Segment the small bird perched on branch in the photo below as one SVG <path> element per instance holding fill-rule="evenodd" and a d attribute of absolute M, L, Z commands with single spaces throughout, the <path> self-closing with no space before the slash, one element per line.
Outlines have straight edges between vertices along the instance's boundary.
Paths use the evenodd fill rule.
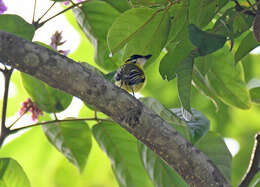
<path fill-rule="evenodd" d="M 145 56 L 139 55 L 133 55 L 128 59 L 125 62 L 117 71 L 114 77 L 115 81 L 115 84 L 121 88 L 125 89 L 126 91 L 131 92 L 134 96 L 134 92 L 136 92 L 140 90 L 144 85 L 146 80 L 145 75 L 143 70 L 143 66 L 152 55 L 149 55 L 151 54 Z"/>

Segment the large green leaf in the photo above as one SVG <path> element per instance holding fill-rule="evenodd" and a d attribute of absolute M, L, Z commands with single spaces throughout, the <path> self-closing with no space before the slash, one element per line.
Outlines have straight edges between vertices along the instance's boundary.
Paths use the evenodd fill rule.
<path fill-rule="evenodd" d="M 17 161 L 11 158 L 0 158 L 0 187 L 29 187 L 31 186 L 29 180 L 24 171 Z"/>
<path fill-rule="evenodd" d="M 258 46 L 259 44 L 256 40 L 252 31 L 250 31 L 244 38 L 241 42 L 235 54 L 235 63 L 237 63 L 239 61 L 244 57 L 249 54 L 249 52 Z"/>
<path fill-rule="evenodd" d="M 131 4 L 135 6 L 160 6 L 164 5 L 168 3 L 168 0 L 130 0 Z"/>
<path fill-rule="evenodd" d="M 190 141 L 194 144 L 195 143 L 207 133 L 208 133 L 210 125 L 210 121 L 199 111 L 195 109 L 191 108 L 193 109 L 191 110 L 193 115 L 192 120 L 186 122 L 189 132 L 190 137 Z M 184 120 L 182 112 L 182 109 L 178 108 L 171 109 L 171 111 L 181 119 Z"/>
<path fill-rule="evenodd" d="M 210 87 L 208 80 L 203 75 L 196 66 L 194 66 L 192 76 L 192 82 L 193 86 L 197 89 L 203 94 L 209 98 L 215 106 L 218 111 L 218 102 L 217 104 L 218 99 L 215 90 Z"/>
<path fill-rule="evenodd" d="M 239 36 L 244 32 L 248 30 L 252 25 L 254 17 L 243 13 L 238 11 L 234 8 L 233 7 L 229 9 L 228 9 L 216 22 L 212 30 L 215 33 L 223 35 L 230 37 L 231 34 L 232 38 L 235 38 Z"/>
<path fill-rule="evenodd" d="M 51 144 L 53 144 L 66 158 L 78 168 L 81 173 L 83 171 L 87 161 L 88 156 L 92 146 L 91 133 L 90 129 L 87 124 L 83 121 L 74 121 L 72 122 L 58 122 L 54 124 L 44 125 L 43 128 L 44 132 Z"/>
<path fill-rule="evenodd" d="M 119 0 L 121 1 L 115 0 L 102 0 L 108 3 L 121 12 L 123 12 L 130 8 L 131 8 L 128 0 Z"/>
<path fill-rule="evenodd" d="M 139 54 L 143 55 L 152 54 L 152 58 L 153 60 L 157 58 L 164 46 L 167 40 L 170 23 L 169 20 L 169 16 L 167 11 L 156 10 L 149 8 L 134 8 L 126 11 L 117 18 L 111 27 L 108 34 L 108 45 L 113 55 L 125 46 L 124 58 L 128 58 L 130 56 L 134 54 Z"/>
<path fill-rule="evenodd" d="M 247 83 L 249 84 L 247 84 L 249 91 L 252 102 L 257 103 L 255 104 L 260 104 L 260 80 L 258 79 L 254 79 L 256 78 L 252 79 Z"/>
<path fill-rule="evenodd" d="M 146 146 L 140 142 L 138 142 L 138 148 L 141 158 L 141 159 L 148 174 L 153 182 L 154 186 L 157 187 L 188 187 L 188 186 L 182 178 L 178 175 L 176 171 L 169 166 L 158 156 L 150 149 Z"/>
<path fill-rule="evenodd" d="M 210 0 L 197 0 L 195 1 L 191 0 L 189 4 L 189 15 L 190 23 L 194 24 L 201 28 L 207 25 L 221 8 L 229 1 L 227 0 L 218 0 L 214 1 Z"/>
<path fill-rule="evenodd" d="M 187 24 L 185 24 L 182 29 L 172 42 L 168 45 L 167 50 L 168 48 L 168 53 L 164 56 L 160 63 L 159 70 L 160 73 L 163 79 L 167 79 L 169 81 L 175 78 L 176 77 L 176 73 L 178 72 L 181 65 L 190 54 L 193 50 L 195 48 L 191 43 L 188 38 L 188 33 Z"/>
<path fill-rule="evenodd" d="M 198 51 L 200 56 L 204 56 L 208 54 L 212 53 L 219 49 L 223 47 L 226 41 L 226 37 L 225 36 L 208 33 L 201 30 L 199 28 L 192 24 L 190 24 L 189 27 L 189 38 L 193 45 L 197 46 L 198 47 Z"/>
<path fill-rule="evenodd" d="M 28 40 L 32 40 L 33 37 L 35 32 L 35 29 L 33 25 L 26 22 L 24 19 L 17 15 L 13 15 L 3 14 L 5 15 L 0 15 L 0 30 L 2 30 L 11 33 Z"/>
<path fill-rule="evenodd" d="M 193 117 L 191 121 L 184 121 L 183 115 L 182 114 L 182 110 L 179 108 L 175 108 L 170 110 L 164 106 L 154 99 L 152 98 L 140 98 L 141 101 L 149 108 L 157 114 L 187 139 L 193 143 L 197 141 L 207 133 L 209 129 L 210 123 L 208 119 L 199 111 L 195 109 L 192 109 Z"/>
<path fill-rule="evenodd" d="M 244 80 L 244 75 L 243 68 L 241 64 L 235 66 L 233 57 L 232 53 L 229 52 L 227 48 L 225 48 L 214 54 L 215 58 L 214 62 L 211 66 L 209 71 L 207 75 L 210 85 L 216 92 L 218 96 L 224 103 L 243 109 L 249 109 L 251 106 L 251 102 L 248 89 Z"/>
<path fill-rule="evenodd" d="M 194 57 L 190 56 L 189 55 L 181 64 L 179 70 L 177 73 L 177 84 L 179 100 L 180 100 L 183 110 L 182 109 L 183 116 L 185 120 L 189 121 L 192 119 L 192 115 L 190 103 L 191 86 L 192 76 L 193 67 L 194 61 Z"/>
<path fill-rule="evenodd" d="M 120 187 L 127 187 L 131 186 L 136 187 L 151 187 L 153 186 L 149 178 L 146 173 L 145 169 L 143 168 L 137 148 L 137 140 L 130 134 L 125 130 L 115 123 L 103 122 L 94 126 L 92 130 L 95 137 L 97 141 L 102 149 L 110 158 L 113 170 L 117 178 Z"/>
<path fill-rule="evenodd" d="M 226 178 L 229 182 L 231 179 L 231 168 L 232 156 L 225 143 L 222 137 L 217 134 L 213 132 L 208 132 L 205 136 L 200 139 L 195 145 L 195 146 L 210 158 L 210 159 L 218 168 Z"/>
<path fill-rule="evenodd" d="M 111 5 L 104 1 L 95 0 L 83 4 L 83 6 L 79 8 L 74 8 L 74 13 L 78 23 L 85 34 L 89 39 L 93 45 L 95 49 L 95 60 L 97 64 L 106 70 L 111 71 L 117 69 L 120 64 L 122 60 L 121 58 L 121 54 L 114 55 L 113 57 L 109 57 L 109 51 L 107 43 L 107 34 L 109 29 L 114 21 L 121 13 Z"/>
<path fill-rule="evenodd" d="M 72 100 L 72 96 L 62 91 L 56 89 L 49 86 L 45 83 L 27 74 L 21 72 L 21 78 L 23 85 L 25 89 L 31 97 L 34 102 L 36 103 L 39 108 L 46 112 L 51 113 L 56 112 L 60 112 L 66 109 L 70 104 Z"/>

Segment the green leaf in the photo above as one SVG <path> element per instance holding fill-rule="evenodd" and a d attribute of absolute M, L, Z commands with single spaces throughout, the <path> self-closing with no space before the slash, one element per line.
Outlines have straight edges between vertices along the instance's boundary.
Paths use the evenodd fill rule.
<path fill-rule="evenodd" d="M 113 55 L 125 46 L 124 58 L 128 58 L 130 56 L 134 54 L 139 54 L 144 55 L 151 54 L 153 55 L 150 62 L 157 58 L 161 51 L 165 45 L 167 40 L 169 29 L 169 17 L 168 12 L 159 10 L 157 11 L 153 9 L 149 8 L 133 8 L 128 10 L 119 16 L 115 21 L 111 27 L 108 34 L 108 44 L 111 51 Z"/>
<path fill-rule="evenodd" d="M 25 187 L 29 187 L 31 186 L 29 180 L 24 171 L 17 161 L 11 158 L 0 158 L 0 187 L 20 187 L 18 186 Z"/>
<path fill-rule="evenodd" d="M 195 1 L 190 1 L 189 6 L 189 15 L 190 23 L 197 25 L 200 29 L 201 28 L 207 25 L 221 8 L 229 1 L 227 0 L 220 0 L 216 1 L 208 0 L 197 0 Z"/>
<path fill-rule="evenodd" d="M 188 186 L 184 180 L 178 175 L 176 171 L 169 166 L 162 160 L 150 149 L 146 146 L 140 142 L 138 142 L 138 149 L 144 166 L 153 183 L 155 187 L 188 187 Z"/>
<path fill-rule="evenodd" d="M 192 24 L 190 24 L 189 27 L 189 38 L 193 45 L 197 46 L 199 51 L 198 51 L 201 56 L 205 56 L 206 55 L 214 52 L 219 49 L 223 47 L 226 41 L 226 37 L 225 36 L 208 33 L 201 30 L 199 28 Z"/>
<path fill-rule="evenodd" d="M 256 78 L 252 79 L 247 83 L 249 84 L 247 84 L 249 91 L 252 102 L 257 103 L 255 104 L 260 104 L 260 80 L 258 79 L 254 79 Z"/>
<path fill-rule="evenodd" d="M 106 79 L 114 83 L 115 82 L 114 78 L 114 74 L 115 75 L 117 71 L 112 71 L 114 72 L 111 72 L 107 74 L 104 75 L 105 79 Z"/>
<path fill-rule="evenodd" d="M 192 79 L 192 74 L 194 61 L 194 57 L 188 56 L 181 64 L 179 70 L 177 74 L 177 84 L 179 100 L 180 100 L 183 110 L 183 116 L 185 120 L 190 121 L 192 117 L 192 114 L 190 104 L 191 83 Z"/>
<path fill-rule="evenodd" d="M 120 53 L 109 58 L 109 51 L 107 43 L 107 34 L 109 29 L 116 18 L 120 15 L 119 11 L 105 1 L 94 0 L 83 4 L 82 8 L 77 8 L 73 9 L 76 18 L 78 23 L 85 34 L 94 46 L 95 50 L 95 62 L 101 67 L 108 71 L 112 71 L 118 68 L 122 60 L 122 54 Z"/>
<path fill-rule="evenodd" d="M 70 104 L 72 100 L 72 96 L 62 91 L 56 89 L 49 86 L 45 83 L 27 74 L 20 72 L 22 82 L 25 89 L 39 108 L 46 112 L 51 113 L 56 112 L 60 112 L 66 109 Z"/>
<path fill-rule="evenodd" d="M 212 30 L 212 32 L 229 37 L 231 35 L 235 38 L 239 36 L 244 32 L 248 30 L 252 25 L 254 17 L 249 15 L 244 14 L 238 11 L 234 8 L 233 7 L 229 9 L 216 21 L 216 22 Z"/>
<path fill-rule="evenodd" d="M 193 144 L 196 142 L 206 134 L 209 130 L 210 125 L 210 121 L 199 111 L 195 109 L 193 109 L 191 110 L 193 115 L 192 120 L 186 122 L 189 132 L 190 136 L 190 140 Z M 177 115 L 180 119 L 185 120 L 183 117 L 182 113 L 182 109 L 176 108 L 170 110 Z"/>
<path fill-rule="evenodd" d="M 83 121 L 72 121 L 68 122 L 58 122 L 54 124 L 51 124 L 42 126 L 45 134 L 52 145 L 53 145 L 72 163 L 78 168 L 80 172 L 83 172 L 85 166 L 87 161 L 90 150 L 92 145 L 91 132 L 89 127 L 88 124 Z"/>
<path fill-rule="evenodd" d="M 194 145 L 206 155 L 210 158 L 210 159 L 217 167 L 226 178 L 229 182 L 231 179 L 231 168 L 232 156 L 225 143 L 222 137 L 217 134 L 213 132 L 209 132 Z"/>
<path fill-rule="evenodd" d="M 132 5 L 139 6 L 160 6 L 164 5 L 168 3 L 168 0 L 130 0 Z"/>
<path fill-rule="evenodd" d="M 170 125 L 175 129 L 187 139 L 190 140 L 190 137 L 189 130 L 185 121 L 181 120 L 177 115 L 167 108 L 153 98 L 152 98 L 146 97 L 148 98 L 140 98 L 140 101 L 144 104 L 149 108 L 163 119 Z"/>
<path fill-rule="evenodd" d="M 176 38 L 183 29 L 183 27 L 185 27 L 188 22 L 188 0 L 182 0 L 182 1 L 178 3 L 173 6 L 171 6 L 169 10 L 171 17 L 171 25 L 169 33 L 168 41 L 176 40 Z"/>
<path fill-rule="evenodd" d="M 35 31 L 35 29 L 33 25 L 26 22 L 24 19 L 17 15 L 5 14 L 1 15 L 0 16 L 0 30 L 2 30 L 16 35 L 23 38 L 31 41 L 34 35 Z"/>
<path fill-rule="evenodd" d="M 163 79 L 167 79 L 169 81 L 175 78 L 176 74 L 179 70 L 180 66 L 190 54 L 193 50 L 195 48 L 191 43 L 188 38 L 188 35 L 187 24 L 183 27 L 182 31 L 180 31 L 175 40 L 170 43 L 167 48 L 168 49 L 168 53 L 164 56 L 160 63 L 159 70 L 160 73 Z"/>
<path fill-rule="evenodd" d="M 153 186 L 149 178 L 146 173 L 145 169 L 143 168 L 137 148 L 137 140 L 130 134 L 125 130 L 115 123 L 103 122 L 94 126 L 92 130 L 95 138 L 104 152 L 108 155 L 111 161 L 112 167 L 118 181 L 120 187 L 132 186 L 135 187 L 151 187 Z"/>
<path fill-rule="evenodd" d="M 235 63 L 237 63 L 239 61 L 244 57 L 249 54 L 249 52 L 258 46 L 259 44 L 256 40 L 252 31 L 250 31 L 244 38 L 241 42 L 235 54 Z"/>
<path fill-rule="evenodd" d="M 215 106 L 218 111 L 218 102 L 217 104 L 218 98 L 214 89 L 211 88 L 208 81 L 205 77 L 199 70 L 196 66 L 194 66 L 192 76 L 192 81 L 193 86 L 201 92 L 201 93 L 209 98 Z M 196 65 L 196 60 L 195 63 Z"/>
<path fill-rule="evenodd" d="M 131 8 L 130 4 L 129 4 L 128 0 L 119 0 L 121 1 L 115 0 L 102 0 L 104 1 L 111 5 L 119 11 L 122 12 L 126 11 L 126 10 Z"/>
<path fill-rule="evenodd" d="M 243 109 L 249 109 L 251 106 L 251 102 L 249 92 L 246 85 L 244 81 L 244 77 L 243 68 L 241 64 L 235 66 L 233 61 L 234 61 L 232 53 L 231 53 L 225 48 L 214 54 L 216 60 L 212 64 L 210 69 L 207 75 L 210 85 L 216 92 L 219 98 L 225 103 L 229 105 L 237 107 Z"/>

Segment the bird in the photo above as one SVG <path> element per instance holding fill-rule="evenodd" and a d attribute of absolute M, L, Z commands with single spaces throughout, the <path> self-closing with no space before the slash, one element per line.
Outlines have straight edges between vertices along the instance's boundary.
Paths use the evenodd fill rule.
<path fill-rule="evenodd" d="M 115 80 L 115 84 L 121 88 L 125 89 L 125 90 L 134 95 L 135 92 L 137 92 L 144 86 L 146 79 L 143 69 L 143 67 L 147 61 L 153 55 L 149 54 L 144 56 L 136 54 L 131 56 L 127 59 L 123 65 L 121 65 L 115 74 L 114 79 Z"/>

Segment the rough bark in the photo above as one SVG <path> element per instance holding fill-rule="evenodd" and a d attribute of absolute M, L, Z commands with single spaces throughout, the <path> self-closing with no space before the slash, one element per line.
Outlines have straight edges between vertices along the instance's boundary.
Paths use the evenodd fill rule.
<path fill-rule="evenodd" d="M 117 87 L 107 80 L 91 66 L 86 63 L 78 63 L 66 57 L 56 53 L 43 47 L 10 34 L 0 31 L 0 61 L 5 63 L 21 71 L 29 74 L 45 82 L 51 86 L 62 90 L 75 96 L 109 116 L 155 152 L 180 174 L 187 183 L 191 186 L 201 187 L 218 186 L 230 186 L 230 185 L 209 158 L 197 149 L 161 118 L 146 107 L 139 101 L 123 90 Z"/>

